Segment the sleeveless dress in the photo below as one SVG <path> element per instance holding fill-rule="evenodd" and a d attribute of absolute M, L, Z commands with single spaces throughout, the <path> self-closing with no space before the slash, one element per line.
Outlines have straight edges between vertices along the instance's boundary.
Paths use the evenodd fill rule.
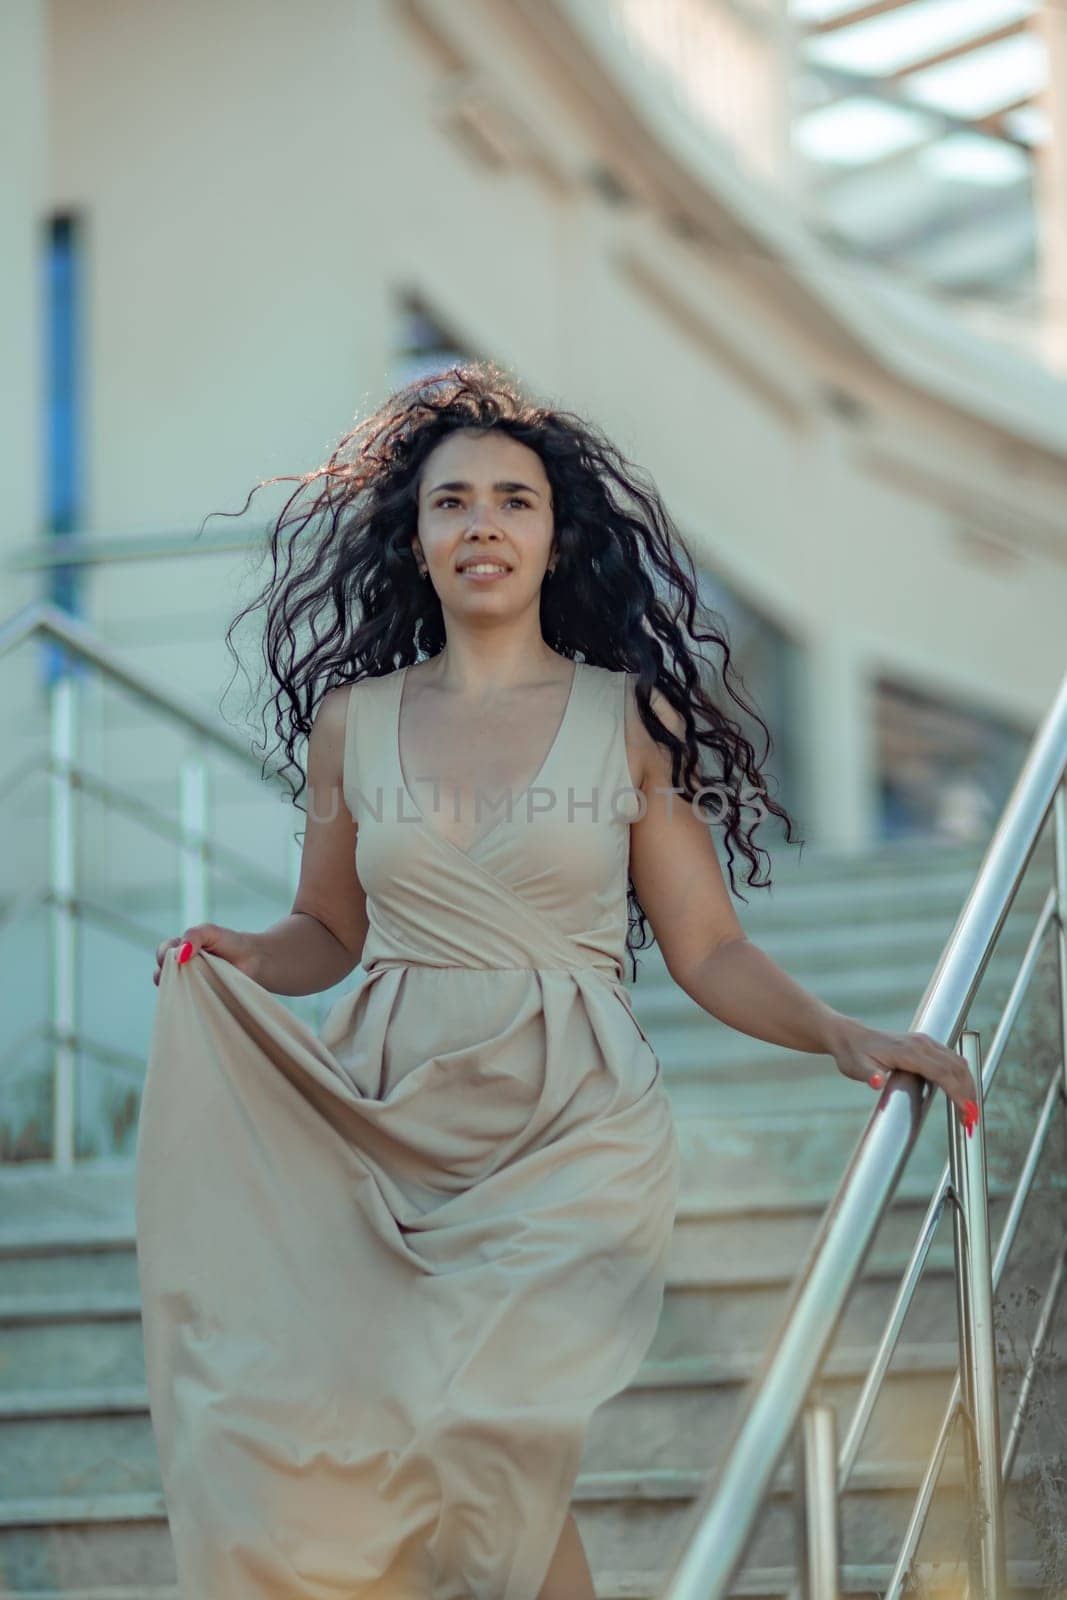
<path fill-rule="evenodd" d="M 624 989 L 629 826 L 640 810 L 625 755 L 624 673 L 576 661 L 565 713 L 535 781 L 468 851 L 444 839 L 403 778 L 397 734 L 405 667 L 353 685 L 346 713 L 343 797 L 358 825 L 356 863 L 370 921 L 359 977 L 315 1033 L 275 996 L 221 958 L 199 952 L 180 968 L 169 951 L 161 975 L 137 1137 L 135 1219 L 149 1403 L 182 1600 L 536 1600 L 567 1517 L 590 1413 L 632 1381 L 657 1329 L 681 1170 L 674 1121 L 659 1062 Z"/>

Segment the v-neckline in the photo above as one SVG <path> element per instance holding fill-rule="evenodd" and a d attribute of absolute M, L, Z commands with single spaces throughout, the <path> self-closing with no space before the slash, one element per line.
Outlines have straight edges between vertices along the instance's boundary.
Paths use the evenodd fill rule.
<path fill-rule="evenodd" d="M 454 842 L 429 823 L 409 787 L 403 768 L 400 739 L 402 703 L 408 668 L 407 664 L 398 670 L 393 719 L 393 751 L 397 772 L 403 792 L 417 813 L 417 818 L 424 831 L 443 846 L 469 861 L 475 860 L 475 854 L 508 818 L 507 810 L 481 835 L 465 848 Z M 536 772 L 517 792 L 521 796 L 538 784 L 559 748 L 571 714 L 582 663 L 574 658 L 571 681 L 561 717 L 549 746 Z"/>

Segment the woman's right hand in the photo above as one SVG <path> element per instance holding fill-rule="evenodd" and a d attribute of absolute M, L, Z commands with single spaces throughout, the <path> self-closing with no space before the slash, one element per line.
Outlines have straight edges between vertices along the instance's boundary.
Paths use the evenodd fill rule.
<path fill-rule="evenodd" d="M 154 985 L 159 986 L 163 965 L 169 950 L 176 949 L 180 954 L 185 943 L 191 947 L 187 954 L 187 960 L 203 949 L 227 961 L 249 976 L 254 977 L 257 958 L 256 936 L 211 923 L 204 923 L 186 929 L 181 936 L 169 938 L 161 942 L 156 949 L 156 968 L 153 978 Z"/>

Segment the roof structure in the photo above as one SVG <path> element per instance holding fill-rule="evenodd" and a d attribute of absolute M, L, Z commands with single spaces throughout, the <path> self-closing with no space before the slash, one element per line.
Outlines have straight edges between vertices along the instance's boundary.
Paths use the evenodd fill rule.
<path fill-rule="evenodd" d="M 1047 48 L 1037 23 L 1039 0 L 789 0 L 794 59 L 792 143 L 810 220 L 824 236 L 928 289 L 955 296 L 992 300 L 1024 311 L 1037 297 L 1034 165 L 1050 130 L 1042 98 L 1048 75 Z"/>

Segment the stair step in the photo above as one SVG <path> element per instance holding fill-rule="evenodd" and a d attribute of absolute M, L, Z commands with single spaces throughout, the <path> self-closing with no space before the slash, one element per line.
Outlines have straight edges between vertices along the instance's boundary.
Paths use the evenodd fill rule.
<path fill-rule="evenodd" d="M 0 1527 L 7 1528 L 118 1522 L 167 1521 L 165 1500 L 161 1489 L 154 1492 L 110 1492 L 93 1495 L 42 1495 L 0 1499 Z"/>
<path fill-rule="evenodd" d="M 48 1296 L 0 1302 L 0 1421 L 6 1415 L 9 1396 L 32 1408 L 33 1395 L 104 1389 L 133 1392 L 145 1381 L 140 1306 L 133 1300 L 100 1308 L 88 1302 L 77 1315 L 66 1301 L 56 1319 Z M 705 1249 L 675 1248 L 669 1261 L 663 1306 L 649 1355 L 653 1360 L 717 1359 L 721 1352 L 739 1345 L 762 1351 L 778 1327 L 795 1277 L 796 1259 L 762 1262 L 746 1253 L 740 1236 L 728 1262 L 708 1261 Z M 907 1251 L 872 1251 L 862 1277 L 845 1308 L 838 1336 L 843 1343 L 874 1345 L 880 1337 L 907 1260 Z M 936 1242 L 929 1254 L 905 1322 L 905 1337 L 922 1341 L 953 1337 L 956 1317 L 953 1249 L 950 1242 Z"/>
<path fill-rule="evenodd" d="M 618 1564 L 655 1573 L 669 1554 L 681 1551 L 696 1526 L 700 1503 L 692 1494 L 677 1498 L 633 1498 L 589 1501 L 579 1489 L 572 1501 L 573 1512 L 592 1570 L 597 1571 Z M 895 1487 L 877 1483 L 845 1489 L 840 1498 L 841 1554 L 846 1566 L 860 1559 L 893 1562 L 903 1543 L 921 1477 L 917 1468 L 909 1484 Z M 745 1563 L 751 1569 L 784 1566 L 796 1560 L 796 1512 L 791 1489 L 772 1489 L 764 1506 Z M 952 1462 L 947 1460 L 924 1530 L 924 1552 L 950 1560 L 965 1546 L 966 1496 Z M 1004 1497 L 1005 1540 L 1016 1559 L 1038 1559 L 1040 1540 L 1023 1513 L 1023 1495 L 1015 1482 L 1007 1487 Z"/>
<path fill-rule="evenodd" d="M 667 1583 L 669 1571 L 641 1572 L 611 1568 L 595 1573 L 595 1600 L 658 1600 Z M 744 1568 L 728 1591 L 731 1600 L 782 1600 L 791 1593 L 798 1580 L 794 1566 Z M 868 1600 L 886 1591 L 893 1571 L 892 1562 L 863 1564 L 843 1563 L 840 1572 L 841 1595 L 855 1595 L 858 1600 Z M 931 1596 L 945 1595 L 947 1600 L 957 1600 L 962 1591 L 961 1568 L 954 1559 L 938 1563 L 924 1561 L 915 1565 L 918 1582 L 915 1592 Z M 1038 1561 L 1011 1560 L 1006 1563 L 1007 1588 L 1002 1600 L 1050 1600 Z M 1054 1600 L 1064 1600 L 1058 1593 Z"/>
<path fill-rule="evenodd" d="M 120 1521 L 147 1522 L 167 1520 L 165 1497 L 160 1490 L 129 1492 L 105 1492 L 89 1495 L 43 1495 L 0 1499 L 0 1527 L 6 1528 Z M 580 1472 L 575 1485 L 573 1502 L 588 1505 L 625 1502 L 691 1501 L 703 1494 L 716 1474 L 706 1469 L 650 1469 L 641 1471 L 607 1470 Z M 867 1493 L 878 1490 L 915 1491 L 921 1485 L 927 1462 L 900 1457 L 877 1463 L 856 1462 L 846 1492 Z M 769 1493 L 785 1497 L 793 1493 L 794 1472 L 792 1462 L 786 1459 L 773 1478 Z M 962 1482 L 962 1464 L 950 1453 L 944 1464 L 943 1484 L 956 1486 Z M 1030 1470 L 1032 1457 L 1018 1456 L 1013 1476 L 1018 1480 Z"/>
<path fill-rule="evenodd" d="M 696 1190 L 724 1206 L 759 1193 L 783 1205 L 814 1190 L 832 1197 L 857 1141 L 878 1104 L 874 1091 L 844 1078 L 822 1057 L 824 1085 L 810 1091 L 821 1103 L 809 1113 L 800 1110 L 804 1091 L 796 1086 L 778 1103 L 769 1097 L 767 1106 L 730 1106 L 730 1093 L 718 1097 L 713 1086 L 704 1098 L 695 1088 L 679 1093 L 665 1078 L 665 1090 L 675 1109 L 683 1195 Z M 109 1183 L 107 1197 L 96 1195 L 96 1209 L 81 1205 L 87 1187 L 82 1173 L 72 1182 L 69 1197 L 63 1194 L 63 1175 L 35 1173 L 17 1181 L 6 1173 L 0 1179 L 0 1293 L 13 1272 L 42 1275 L 46 1268 L 28 1265 L 29 1258 L 52 1253 L 58 1271 L 80 1252 L 86 1273 L 85 1252 L 126 1251 L 134 1242 L 133 1167 L 126 1163 L 121 1187 Z M 945 1164 L 945 1099 L 943 1105 L 931 1107 L 909 1162 L 909 1174 L 921 1183 L 932 1183 Z M 115 1283 L 130 1282 L 129 1267 L 98 1265 Z M 843 1094 L 841 1105 L 826 1104 L 823 1096 Z"/>
<path fill-rule="evenodd" d="M 713 1359 L 726 1349 L 743 1347 L 762 1352 L 778 1329 L 800 1262 L 804 1259 L 833 1191 L 829 1185 L 778 1196 L 741 1192 L 722 1195 L 690 1190 L 682 1192 L 669 1251 L 663 1309 L 648 1355 L 654 1360 Z M 62 1251 L 36 1259 L 15 1251 L 0 1263 L 0 1396 L 20 1392 L 31 1406 L 33 1395 L 65 1391 L 133 1388 L 138 1401 L 144 1372 L 134 1240 L 127 1236 L 124 1251 L 77 1250 L 73 1223 L 62 1231 Z M 931 1193 L 909 1173 L 872 1242 L 859 1283 L 844 1308 L 837 1335 L 839 1342 L 874 1347 L 886 1322 Z M 955 1337 L 954 1255 L 951 1209 L 945 1208 L 902 1332 L 905 1341 L 947 1339 Z M 1025 1212 L 1012 1260 L 1043 1244 L 1041 1209 L 1030 1206 Z M 1011 1194 L 1010 1184 L 992 1184 L 989 1213 L 993 1237 L 998 1239 Z M 999 1288 L 1002 1296 L 1019 1287 L 1027 1269 L 1010 1263 Z M 64 1289 L 72 1261 L 86 1269 L 79 1289 Z M 114 1263 L 125 1259 L 125 1287 L 111 1289 Z M 97 1289 L 89 1268 L 109 1269 L 103 1289 Z M 88 1230 L 90 1243 L 99 1230 L 99 1222 Z"/>
<path fill-rule="evenodd" d="M 712 1064 L 761 1060 L 771 1053 L 782 1053 L 786 1047 L 733 1029 L 690 999 L 684 1006 L 668 995 L 660 997 L 634 990 L 631 995 L 634 1011 L 666 1066 L 676 1059 L 703 1055 Z M 811 982 L 786 964 L 787 971 L 828 1005 L 873 1027 L 906 1030 L 922 999 L 930 975 L 930 965 L 917 965 L 911 970 L 896 966 L 873 972 L 854 967 Z M 984 981 L 989 985 L 980 992 L 972 1006 L 969 1025 L 987 1033 L 999 1014 L 1022 955 L 1021 942 L 1018 951 L 990 964 Z"/>
<path fill-rule="evenodd" d="M 44 1493 L 53 1484 L 105 1493 L 123 1487 L 137 1490 L 158 1488 L 158 1471 L 151 1433 L 147 1394 L 144 1383 L 20 1390 L 0 1395 L 0 1495 Z M 646 1359 L 632 1383 L 594 1412 L 585 1441 L 582 1470 L 694 1469 L 714 1460 L 763 1364 L 763 1352 L 759 1348 Z M 958 1367 L 955 1339 L 898 1343 L 860 1452 L 862 1461 L 929 1451 Z M 825 1363 L 819 1386 L 838 1415 L 840 1429 L 846 1427 L 875 1354 L 872 1344 L 833 1347 Z M 1067 1360 L 1048 1358 L 1049 1405 L 1030 1425 L 1039 1439 L 1048 1433 L 1067 1400 Z M 1001 1386 L 1002 1428 L 1007 1426 L 1015 1395 L 1007 1383 Z"/>
<path fill-rule="evenodd" d="M 93 1600 L 181 1600 L 174 1584 L 148 1585 L 138 1582 L 134 1586 L 20 1590 L 7 1590 L 9 1600 Z M 658 1600 L 668 1579 L 667 1571 L 635 1572 L 613 1568 L 594 1575 L 595 1600 Z M 788 1595 L 797 1581 L 795 1567 L 744 1569 L 728 1593 L 734 1600 L 780 1600 Z M 865 1565 L 845 1564 L 841 1570 L 841 1593 L 868 1600 L 871 1594 L 885 1591 L 892 1572 L 890 1563 Z M 1007 1564 L 1008 1588 L 1002 1600 L 1047 1600 L 1047 1587 L 1041 1579 L 1039 1562 L 1011 1560 Z M 944 1592 L 954 1600 L 960 1593 L 960 1569 L 953 1560 L 937 1564 L 923 1561 L 916 1569 L 923 1591 L 932 1596 Z"/>
<path fill-rule="evenodd" d="M 140 1300 L 138 1292 L 129 1289 L 112 1291 L 85 1291 L 67 1290 L 51 1293 L 0 1295 L 0 1327 L 18 1324 L 53 1324 L 122 1321 L 140 1315 Z"/>
<path fill-rule="evenodd" d="M 57 1594 L 68 1600 L 72 1593 L 133 1595 L 132 1584 L 150 1584 L 155 1597 L 166 1593 L 175 1576 L 163 1495 L 147 1492 L 69 1497 L 27 1497 L 0 1505 L 0 1569 L 7 1593 L 28 1595 Z M 662 1578 L 663 1555 L 680 1550 L 695 1521 L 701 1497 L 713 1479 L 709 1472 L 612 1472 L 579 1473 L 571 1504 L 592 1567 L 604 1573 L 623 1567 L 633 1584 L 643 1580 L 650 1596 Z M 926 1465 L 922 1461 L 899 1457 L 876 1468 L 857 1467 L 840 1503 L 845 1576 L 856 1569 L 854 1546 L 862 1542 L 888 1567 L 897 1550 Z M 750 1556 L 731 1594 L 761 1593 L 769 1572 L 777 1569 L 786 1588 L 795 1542 L 792 1462 L 776 1473 Z M 962 1470 L 952 1454 L 945 1461 L 925 1541 L 931 1554 L 942 1552 L 953 1569 L 963 1511 Z M 1035 1541 L 1020 1513 L 1018 1481 L 1031 1469 L 1030 1458 L 1019 1459 L 1017 1479 L 1006 1490 L 1005 1522 L 1013 1553 L 1013 1581 L 1019 1580 L 1021 1559 L 1036 1565 Z M 62 1565 L 69 1587 L 58 1591 L 37 1582 Z M 96 1589 L 74 1588 L 88 1579 L 97 1583 Z"/>
<path fill-rule="evenodd" d="M 978 862 L 972 865 L 920 873 L 889 873 L 872 881 L 860 873 L 850 878 L 777 877 L 771 889 L 745 889 L 747 904 L 739 902 L 738 911 L 746 933 L 757 942 L 805 929 L 812 944 L 837 937 L 835 930 L 847 923 L 861 938 L 871 927 L 885 927 L 913 920 L 927 920 L 942 927 L 942 943 L 947 938 L 974 884 Z M 1033 857 L 1019 889 L 1005 932 L 1021 913 L 1033 913 L 1040 904 L 1051 880 L 1052 851 L 1047 845 L 1040 858 Z M 663 971 L 662 955 L 657 945 L 637 949 L 638 977 Z"/>
<path fill-rule="evenodd" d="M 700 1242 L 677 1237 L 668 1262 L 663 1306 L 649 1355 L 654 1359 L 716 1358 L 721 1351 L 740 1346 L 763 1351 L 778 1328 L 795 1279 L 798 1254 L 782 1239 L 777 1259 L 764 1259 L 746 1247 L 740 1231 L 725 1260 L 712 1257 Z M 91 1300 L 76 1310 L 65 1297 L 56 1316 L 49 1296 L 12 1297 L 0 1303 L 0 1416 L 5 1395 L 53 1392 L 58 1388 L 130 1387 L 145 1381 L 139 1304 L 132 1297 L 100 1307 Z M 837 1336 L 843 1344 L 875 1346 L 884 1328 L 911 1250 L 883 1248 L 876 1241 L 844 1309 Z M 947 1236 L 932 1245 L 906 1316 L 903 1337 L 918 1342 L 954 1338 L 956 1325 L 954 1248 Z M 1028 1267 L 1009 1262 L 999 1286 L 1000 1298 L 1024 1288 Z"/>
<path fill-rule="evenodd" d="M 57 1600 L 182 1600 L 176 1584 L 148 1585 L 138 1582 L 132 1586 L 53 1589 L 7 1589 L 3 1591 L 7 1600 Z"/>

